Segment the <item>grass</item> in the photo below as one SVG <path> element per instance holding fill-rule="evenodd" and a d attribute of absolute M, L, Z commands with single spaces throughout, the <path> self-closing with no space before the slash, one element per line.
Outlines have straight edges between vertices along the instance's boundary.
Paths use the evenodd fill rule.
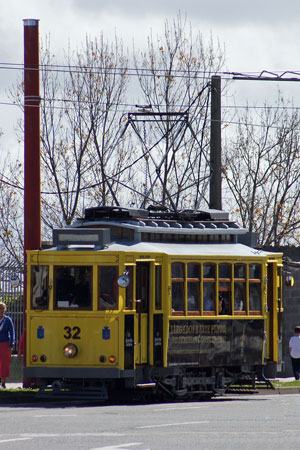
<path fill-rule="evenodd" d="M 275 388 L 282 387 L 299 387 L 300 389 L 300 381 L 294 380 L 290 381 L 273 381 L 272 384 L 273 384 Z"/>

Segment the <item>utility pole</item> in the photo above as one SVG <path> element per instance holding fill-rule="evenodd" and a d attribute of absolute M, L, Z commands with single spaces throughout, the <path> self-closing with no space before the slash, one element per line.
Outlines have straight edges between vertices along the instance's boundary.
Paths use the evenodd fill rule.
<path fill-rule="evenodd" d="M 221 76 L 212 76 L 211 81 L 211 127 L 210 150 L 210 166 L 211 170 L 210 187 L 210 198 L 209 207 L 212 209 L 222 210 L 222 189 L 221 166 Z"/>

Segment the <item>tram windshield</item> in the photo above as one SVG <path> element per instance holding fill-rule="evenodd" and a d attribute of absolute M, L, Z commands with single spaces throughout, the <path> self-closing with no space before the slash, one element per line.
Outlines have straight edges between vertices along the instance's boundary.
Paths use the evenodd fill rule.
<path fill-rule="evenodd" d="M 48 284 L 49 278 L 49 266 L 33 266 L 31 273 L 31 287 L 32 293 L 31 297 L 32 301 L 32 308 L 37 309 L 47 309 L 49 302 L 49 288 L 48 290 L 49 282 Z"/>
<path fill-rule="evenodd" d="M 55 308 L 70 308 L 68 307 L 87 309 L 91 309 L 92 303 L 92 266 L 54 266 L 54 290 Z"/>
<path fill-rule="evenodd" d="M 99 266 L 99 309 L 103 310 L 106 309 L 118 309 L 118 285 L 117 281 L 118 275 L 118 266 Z"/>

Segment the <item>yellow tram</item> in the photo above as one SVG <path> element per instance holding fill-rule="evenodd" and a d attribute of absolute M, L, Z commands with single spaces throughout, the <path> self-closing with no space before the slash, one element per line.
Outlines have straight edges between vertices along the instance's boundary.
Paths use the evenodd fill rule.
<path fill-rule="evenodd" d="M 183 211 L 178 214 L 154 208 L 136 209 L 117 207 L 100 207 L 87 209 L 84 217 L 67 228 L 53 230 L 53 248 L 27 252 L 27 301 L 26 321 L 27 335 L 24 377 L 36 379 L 38 384 L 47 386 L 58 382 L 84 386 L 99 385 L 105 398 L 114 392 L 124 392 L 128 389 L 148 388 L 155 393 L 173 396 L 208 396 L 225 391 L 231 384 L 256 375 L 265 364 L 280 364 L 280 316 L 282 309 L 281 285 L 282 255 L 258 250 L 238 242 L 247 232 L 229 219 L 228 213 L 213 210 L 202 212 Z"/>

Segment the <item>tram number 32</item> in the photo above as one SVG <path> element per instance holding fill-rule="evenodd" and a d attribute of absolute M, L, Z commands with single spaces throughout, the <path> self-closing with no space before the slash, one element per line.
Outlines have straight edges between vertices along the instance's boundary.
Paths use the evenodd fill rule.
<path fill-rule="evenodd" d="M 81 339 L 80 335 L 81 331 L 81 329 L 77 326 L 75 326 L 72 328 L 68 326 L 65 326 L 64 329 L 65 331 L 64 338 L 69 339 Z"/>

